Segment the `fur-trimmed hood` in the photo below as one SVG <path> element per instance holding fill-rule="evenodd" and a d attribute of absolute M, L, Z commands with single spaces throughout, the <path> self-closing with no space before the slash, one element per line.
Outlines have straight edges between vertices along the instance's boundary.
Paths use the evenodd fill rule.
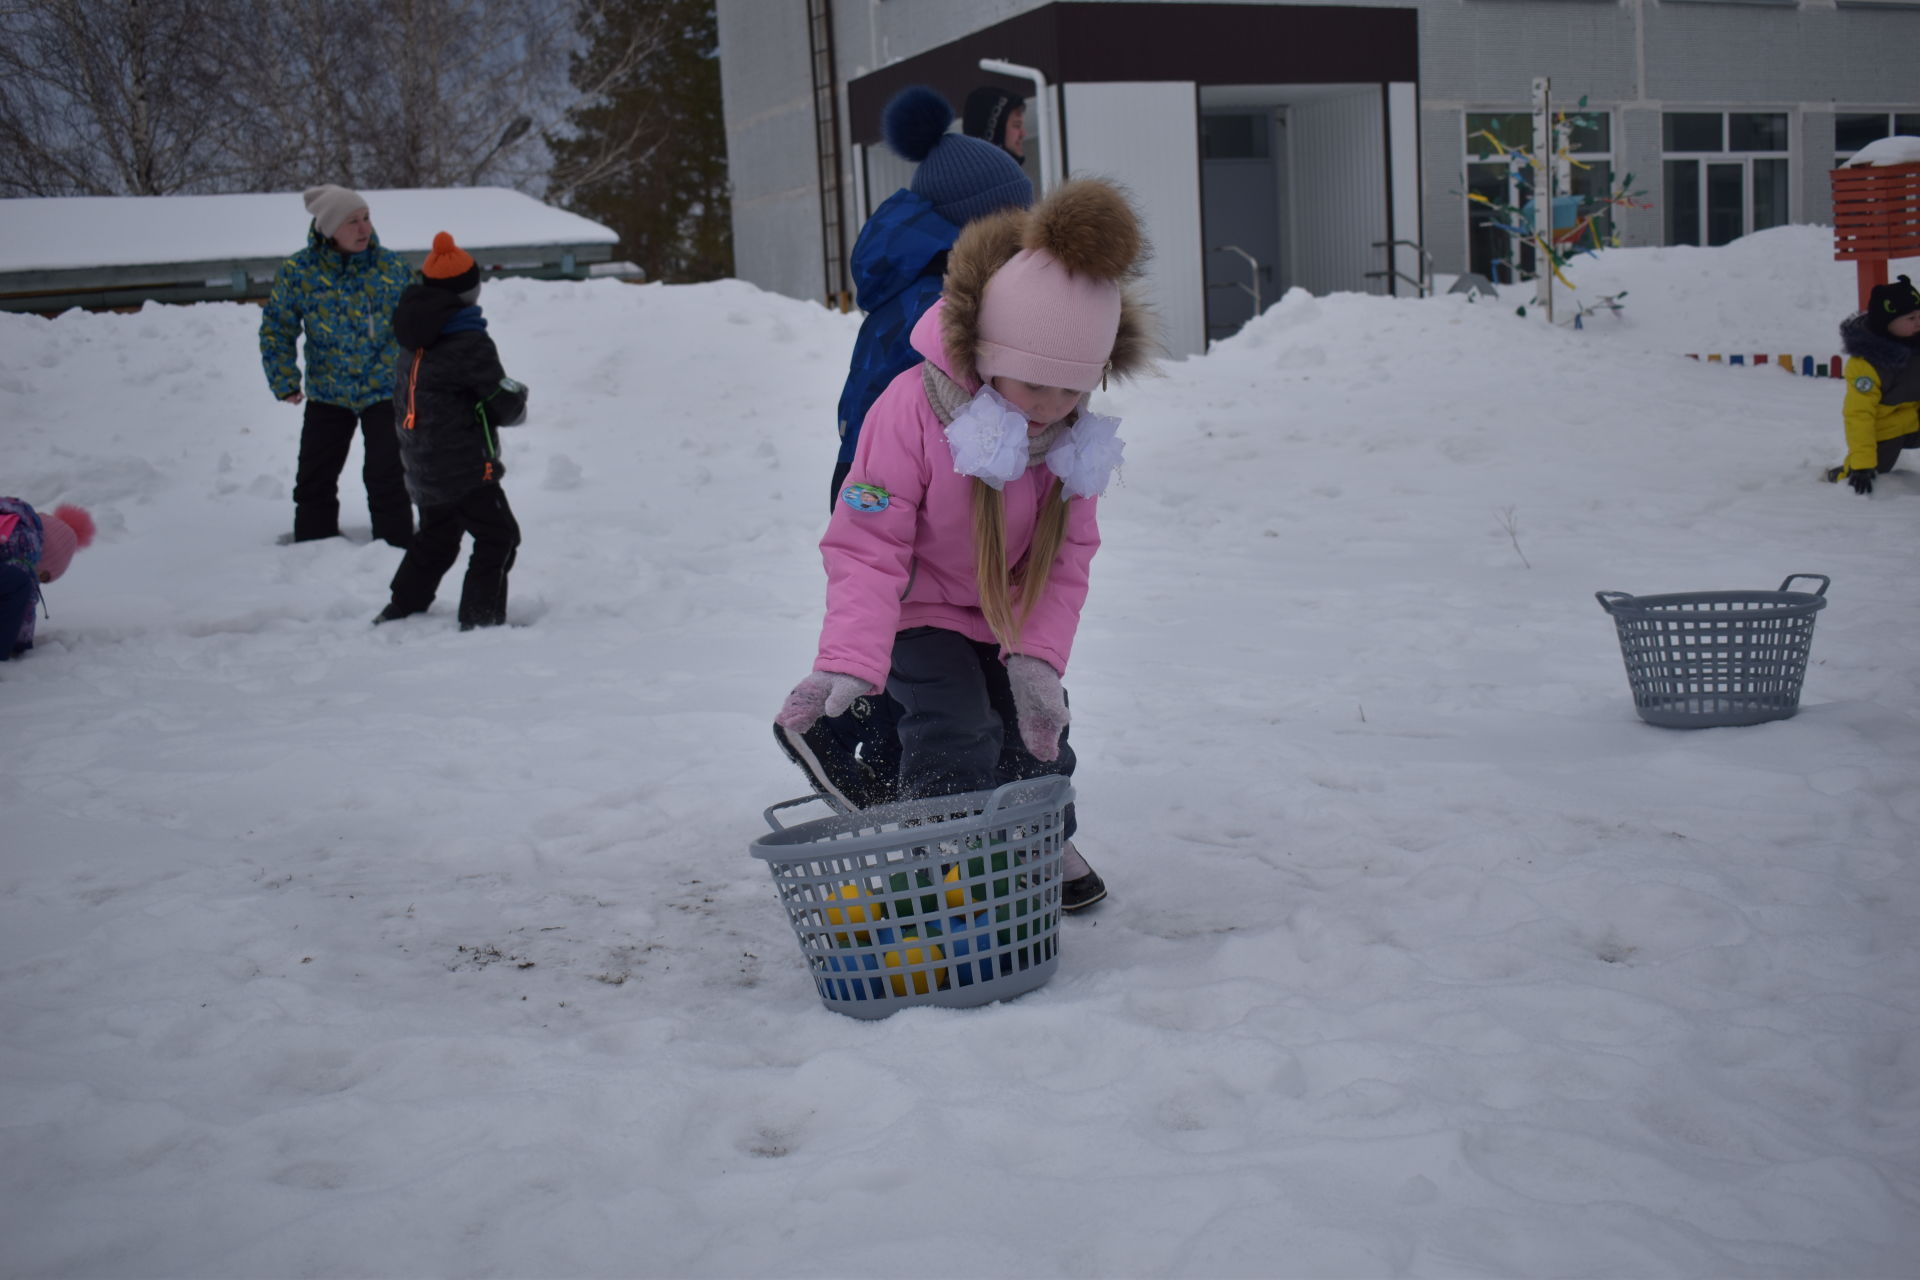
<path fill-rule="evenodd" d="M 1140 275 L 1150 253 L 1136 215 L 1120 188 L 1099 179 L 1079 179 L 1063 184 L 1031 209 L 1009 209 L 968 223 L 949 255 L 941 305 L 927 315 L 938 315 L 944 370 L 965 386 L 979 387 L 980 313 L 988 281 L 1022 250 L 1045 250 L 1072 272 L 1119 283 L 1122 301 L 1118 332 L 1106 366 L 1110 376 L 1125 379 L 1147 373 L 1161 347 L 1156 319 L 1137 291 Z"/>
<path fill-rule="evenodd" d="M 1883 379 L 1889 379 L 1904 369 L 1913 359 L 1915 348 L 1909 343 L 1893 337 L 1875 332 L 1869 324 L 1865 312 L 1849 316 L 1839 327 L 1842 349 L 1848 355 L 1865 359 L 1880 371 Z"/>

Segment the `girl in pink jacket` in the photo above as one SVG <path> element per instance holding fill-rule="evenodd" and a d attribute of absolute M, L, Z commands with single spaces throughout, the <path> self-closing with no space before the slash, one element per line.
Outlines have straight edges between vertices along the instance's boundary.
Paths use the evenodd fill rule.
<path fill-rule="evenodd" d="M 902 705 L 900 794 L 908 799 L 986 789 L 1017 779 L 1074 771 L 1062 683 L 1099 539 L 1095 507 L 1122 455 L 1117 420 L 1090 411 L 1088 394 L 1106 378 L 1143 371 L 1153 342 L 1148 312 L 1123 287 L 1137 275 L 1146 250 L 1138 220 L 1121 192 L 1100 180 L 1065 183 L 1032 210 L 1013 209 L 968 224 L 951 253 L 941 300 L 916 324 L 911 343 L 926 359 L 891 382 L 866 417 L 851 471 L 821 545 L 828 579 L 826 616 L 813 671 L 794 688 L 775 721 L 791 747 L 820 719 L 883 687 Z M 1105 887 L 1068 839 L 1062 909 L 1080 910 L 1105 897 Z"/>

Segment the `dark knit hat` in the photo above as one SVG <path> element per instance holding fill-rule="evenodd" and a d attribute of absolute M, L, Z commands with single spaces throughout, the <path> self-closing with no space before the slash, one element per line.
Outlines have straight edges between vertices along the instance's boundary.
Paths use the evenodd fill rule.
<path fill-rule="evenodd" d="M 465 251 L 459 248 L 450 233 L 441 231 L 436 233 L 422 269 L 425 284 L 460 294 L 478 287 L 480 283 L 480 271 L 474 259 Z"/>
<path fill-rule="evenodd" d="M 1025 99 L 1001 87 L 985 85 L 971 91 L 964 104 L 962 122 L 963 131 L 969 136 L 979 138 L 1004 148 L 1008 118 L 1015 109 L 1024 107 Z"/>
<path fill-rule="evenodd" d="M 980 140 L 946 131 L 954 118 L 951 106 L 940 95 L 923 85 L 904 89 L 886 106 L 882 129 L 889 145 L 899 155 L 918 164 L 909 189 L 931 202 L 936 212 L 958 227 L 986 214 L 1008 207 L 1025 207 L 1033 201 L 1032 183 L 1016 162 L 1000 148 Z"/>
<path fill-rule="evenodd" d="M 1870 293 L 1866 316 L 1868 326 L 1876 333 L 1885 336 L 1890 323 L 1901 316 L 1920 309 L 1920 291 L 1917 291 L 1907 275 L 1900 275 L 1896 281 L 1875 286 Z"/>

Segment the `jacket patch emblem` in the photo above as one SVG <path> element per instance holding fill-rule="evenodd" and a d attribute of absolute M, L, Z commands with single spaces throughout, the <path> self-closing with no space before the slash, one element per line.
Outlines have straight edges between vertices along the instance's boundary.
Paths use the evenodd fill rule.
<path fill-rule="evenodd" d="M 1861 376 L 1855 379 L 1854 386 L 1855 390 L 1863 394 L 1872 392 L 1875 384 L 1871 377 Z"/>
<path fill-rule="evenodd" d="M 845 487 L 840 494 L 841 501 L 856 511 L 865 512 L 874 512 L 886 509 L 890 503 L 890 496 L 884 488 L 867 484 L 852 484 Z"/>

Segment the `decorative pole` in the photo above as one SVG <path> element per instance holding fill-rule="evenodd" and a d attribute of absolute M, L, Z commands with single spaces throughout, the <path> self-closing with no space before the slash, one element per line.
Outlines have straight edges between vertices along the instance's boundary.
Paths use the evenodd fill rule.
<path fill-rule="evenodd" d="M 1552 259 L 1554 182 L 1553 125 L 1550 108 L 1550 80 L 1545 77 L 1534 77 L 1531 85 L 1532 107 L 1533 229 L 1535 242 L 1536 301 L 1544 310 L 1548 323 L 1553 324 L 1553 263 Z"/>

